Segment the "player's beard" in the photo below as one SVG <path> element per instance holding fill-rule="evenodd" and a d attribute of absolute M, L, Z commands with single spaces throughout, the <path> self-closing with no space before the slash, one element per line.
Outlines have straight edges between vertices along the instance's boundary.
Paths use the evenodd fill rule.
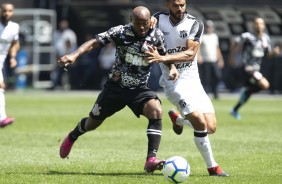
<path fill-rule="evenodd" d="M 178 16 L 174 13 L 171 11 L 170 10 L 170 15 L 176 22 L 180 22 L 183 18 L 184 16 L 184 12 L 179 16 Z"/>

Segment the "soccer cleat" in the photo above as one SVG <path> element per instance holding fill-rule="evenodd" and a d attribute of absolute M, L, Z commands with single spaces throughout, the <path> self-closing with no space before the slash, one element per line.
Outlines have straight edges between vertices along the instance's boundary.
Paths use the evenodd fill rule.
<path fill-rule="evenodd" d="M 12 124 L 15 120 L 15 118 L 11 117 L 7 117 L 7 118 L 1 121 L 0 123 L 0 127 L 3 128 L 8 125 Z"/>
<path fill-rule="evenodd" d="M 208 168 L 209 175 L 212 176 L 227 177 L 230 175 L 226 173 L 218 166 L 214 166 L 216 167 Z"/>
<path fill-rule="evenodd" d="M 163 165 L 165 162 L 165 160 L 159 160 L 155 157 L 151 157 L 149 158 L 148 158 L 144 166 L 144 171 L 148 173 L 151 173 L 155 171 L 156 170 L 162 170 L 163 166 Z"/>
<path fill-rule="evenodd" d="M 60 157 L 62 158 L 66 158 L 69 154 L 74 143 L 75 142 L 72 142 L 69 138 L 69 134 L 64 140 L 60 147 Z"/>
<path fill-rule="evenodd" d="M 173 124 L 173 131 L 178 135 L 180 135 L 183 131 L 183 125 L 180 125 L 176 124 L 177 119 L 180 115 L 179 112 L 172 110 L 171 109 L 168 113 L 171 120 Z"/>
<path fill-rule="evenodd" d="M 233 108 L 230 113 L 235 119 L 240 120 L 241 118 L 240 113 L 239 112 L 234 110 Z"/>

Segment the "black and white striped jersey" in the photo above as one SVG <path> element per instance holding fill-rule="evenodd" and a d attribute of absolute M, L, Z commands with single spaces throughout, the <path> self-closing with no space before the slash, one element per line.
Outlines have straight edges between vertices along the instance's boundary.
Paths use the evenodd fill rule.
<path fill-rule="evenodd" d="M 157 47 L 160 54 L 164 55 L 166 51 L 164 45 L 164 38 L 162 32 L 158 29 L 153 29 L 148 32 L 146 37 L 141 38 L 134 35 L 131 23 L 126 25 L 122 25 L 110 28 L 108 31 L 95 35 L 101 47 L 113 41 L 116 45 L 116 55 L 115 53 L 116 60 L 109 75 L 109 80 L 118 83 L 121 87 L 126 88 L 133 88 L 144 85 L 147 85 L 152 65 L 147 63 L 145 60 L 145 56 L 144 51 L 142 47 L 147 44 Z"/>

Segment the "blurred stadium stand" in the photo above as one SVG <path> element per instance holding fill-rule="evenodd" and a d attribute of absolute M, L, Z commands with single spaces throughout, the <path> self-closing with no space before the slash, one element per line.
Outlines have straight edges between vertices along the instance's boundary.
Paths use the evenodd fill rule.
<path fill-rule="evenodd" d="M 187 9 L 190 14 L 195 16 L 202 20 L 210 19 L 214 21 L 216 30 L 220 39 L 220 46 L 224 55 L 226 66 L 223 72 L 226 86 L 231 91 L 236 90 L 241 84 L 236 84 L 237 79 L 232 79 L 230 72 L 231 68 L 228 64 L 228 57 L 230 44 L 233 38 L 243 32 L 248 31 L 252 31 L 252 21 L 254 17 L 259 16 L 265 19 L 267 27 L 267 32 L 269 33 L 274 44 L 278 45 L 282 45 L 282 5 L 281 1 L 273 0 L 259 0 L 255 1 L 251 0 L 200 0 L 188 0 Z M 129 22 L 129 15 L 133 7 L 137 5 L 144 5 L 150 8 L 151 12 L 165 11 L 164 0 L 121 0 L 117 1 L 113 0 L 56 0 L 42 0 L 26 1 L 18 0 L 18 7 L 23 8 L 29 8 L 29 6 L 40 8 L 55 9 L 57 14 L 57 20 L 64 18 L 68 19 L 70 23 L 70 27 L 77 33 L 79 44 L 83 43 L 85 35 L 93 35 L 102 32 L 115 25 L 124 24 Z M 281 58 L 267 59 L 264 60 L 262 71 L 272 84 L 272 91 L 282 91 L 282 79 L 280 74 L 282 70 L 282 62 Z M 30 2 L 25 4 L 24 2 Z"/>

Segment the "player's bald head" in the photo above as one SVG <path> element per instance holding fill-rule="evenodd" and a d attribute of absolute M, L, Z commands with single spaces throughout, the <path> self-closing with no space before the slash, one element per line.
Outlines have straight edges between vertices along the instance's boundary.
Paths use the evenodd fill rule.
<path fill-rule="evenodd" d="M 130 17 L 131 18 L 132 26 L 134 34 L 138 37 L 145 37 L 148 32 L 150 28 L 151 20 L 151 16 L 150 12 L 147 7 L 141 6 L 136 6 L 132 11 L 132 13 Z"/>
<path fill-rule="evenodd" d="M 132 11 L 131 18 L 134 19 L 141 19 L 146 20 L 150 18 L 151 16 L 149 9 L 143 6 L 139 6 L 135 7 Z"/>

